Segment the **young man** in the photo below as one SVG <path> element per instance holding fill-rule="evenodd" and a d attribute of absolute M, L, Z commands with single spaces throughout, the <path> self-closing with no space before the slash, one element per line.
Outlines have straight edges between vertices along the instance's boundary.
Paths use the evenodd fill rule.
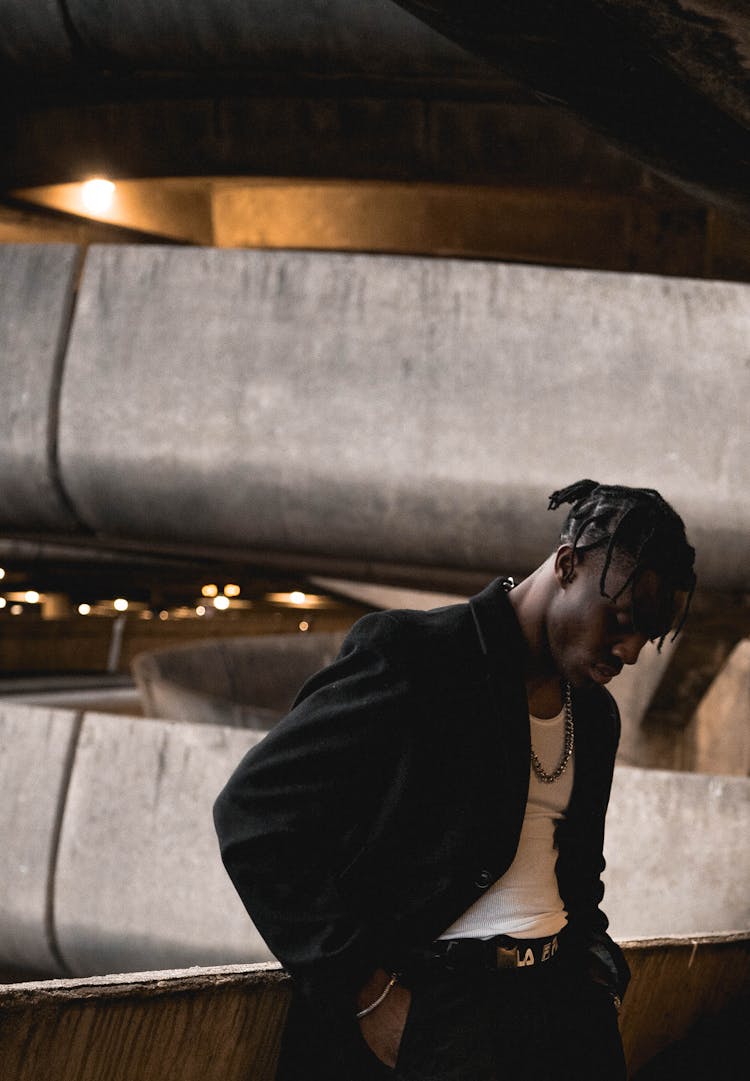
<path fill-rule="evenodd" d="M 550 508 L 572 503 L 554 554 L 518 585 L 500 578 L 467 603 L 427 612 L 395 611 L 370 614 L 353 627 L 336 662 L 305 684 L 291 713 L 245 757 L 215 804 L 215 818 L 225 865 L 258 930 L 293 977 L 297 991 L 285 1034 L 278 1079 L 360 1081 L 389 1077 L 413 1081 L 602 1081 L 626 1076 L 616 1014 L 630 974 L 601 909 L 604 823 L 619 733 L 617 707 L 603 685 L 636 659 L 644 643 L 681 629 L 694 587 L 693 555 L 681 519 L 655 491 L 602 485 L 586 480 L 551 495 Z"/>

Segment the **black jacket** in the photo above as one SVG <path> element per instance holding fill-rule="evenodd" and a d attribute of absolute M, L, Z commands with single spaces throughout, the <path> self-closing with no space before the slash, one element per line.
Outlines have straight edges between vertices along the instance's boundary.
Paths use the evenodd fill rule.
<path fill-rule="evenodd" d="M 377 966 L 397 969 L 405 949 L 429 944 L 507 870 L 516 852 L 528 792 L 530 749 L 528 710 L 523 675 L 524 640 L 500 579 L 468 603 L 430 611 L 393 611 L 367 615 L 351 629 L 337 661 L 305 683 L 290 714 L 245 756 L 215 804 L 215 820 L 225 866 L 261 935 L 304 992 L 331 1007 L 351 1009 L 352 996 Z M 574 692 L 575 776 L 569 812 L 557 830 L 559 889 L 569 916 L 569 940 L 594 952 L 610 971 L 612 987 L 622 994 L 629 975 L 622 954 L 606 933 L 607 921 L 600 909 L 604 821 L 619 734 L 619 717 L 612 697 L 601 687 Z"/>

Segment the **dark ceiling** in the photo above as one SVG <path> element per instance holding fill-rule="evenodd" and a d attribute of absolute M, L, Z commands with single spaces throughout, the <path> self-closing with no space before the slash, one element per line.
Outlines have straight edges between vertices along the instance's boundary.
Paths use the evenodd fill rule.
<path fill-rule="evenodd" d="M 391 0 L 263 3 L 244 0 L 134 0 L 126 5 L 80 0 L 8 0 L 0 10 L 4 142 L 0 181 L 6 189 L 76 180 L 94 171 L 120 177 L 207 175 L 324 177 L 538 186 L 558 177 L 585 189 L 606 186 L 613 158 L 580 134 L 580 124 L 633 159 L 629 180 L 635 190 L 653 170 L 695 197 L 739 216 L 750 217 L 750 14 L 743 0 L 412 0 L 396 5 Z"/>

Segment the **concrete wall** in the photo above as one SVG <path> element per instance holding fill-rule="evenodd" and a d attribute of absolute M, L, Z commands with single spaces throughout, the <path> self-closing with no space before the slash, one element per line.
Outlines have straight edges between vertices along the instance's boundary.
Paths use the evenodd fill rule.
<path fill-rule="evenodd" d="M 100 973 L 182 965 L 265 960 L 271 957 L 244 910 L 220 862 L 211 814 L 213 800 L 246 749 L 261 737 L 261 733 L 109 715 L 5 704 L 0 711 L 0 828 L 7 873 L 0 877 L 0 967 L 63 975 Z"/>
<path fill-rule="evenodd" d="M 213 800 L 244 753 L 263 733 L 226 727 L 109 715 L 5 705 L 0 713 L 0 831 L 10 873 L 0 889 L 0 968 L 78 975 L 202 964 L 236 963 L 268 959 L 270 955 L 251 924 L 221 864 L 211 818 Z M 746 841 L 750 828 L 750 780 L 617 767 L 608 825 L 605 905 L 616 937 L 627 938 L 750 930 L 747 890 L 750 869 Z"/>
<path fill-rule="evenodd" d="M 36 970 L 50 974 L 64 974 L 66 970 L 59 956 L 52 917 L 52 904 L 61 808 L 64 803 L 80 718 L 75 711 L 0 705 L 0 830 L 2 834 L 3 872 L 0 876 L 0 967 Z"/>
<path fill-rule="evenodd" d="M 750 929 L 750 845 L 750 780 L 745 778 L 621 767 L 616 769 L 607 822 L 605 845 L 605 909 L 610 919 L 610 932 L 620 940 L 669 935 L 699 935 L 719 931 Z"/>
<path fill-rule="evenodd" d="M 517 574 L 547 554 L 562 516 L 544 514 L 548 491 L 580 476 L 658 486 L 682 513 L 698 548 L 700 582 L 723 588 L 747 588 L 750 484 L 745 406 L 750 390 L 747 343 L 750 326 L 750 287 L 735 284 L 563 270 L 464 261 L 335 254 L 105 246 L 89 249 L 63 372 L 59 419 L 51 440 L 60 469 L 48 469 L 49 499 L 19 495 L 9 518 L 5 498 L 20 457 L 4 433 L 0 439 L 0 528 L 39 529 L 42 515 L 50 532 L 70 527 L 60 502 L 69 502 L 81 530 L 117 540 L 204 552 L 271 553 L 299 566 L 302 555 L 369 570 L 381 563 Z M 50 397 L 49 377 L 41 372 L 16 409 L 37 411 Z M 1 355 L 4 377 L 19 366 L 21 317 Z M 34 249 L 0 249 L 1 270 L 34 260 Z"/>
<path fill-rule="evenodd" d="M 335 660 L 346 632 L 337 632 L 316 632 L 309 634 L 250 636 L 200 642 L 176 648 L 156 650 L 138 655 L 132 663 L 133 674 L 140 692 L 144 715 L 267 730 L 289 710 L 304 680 Z"/>

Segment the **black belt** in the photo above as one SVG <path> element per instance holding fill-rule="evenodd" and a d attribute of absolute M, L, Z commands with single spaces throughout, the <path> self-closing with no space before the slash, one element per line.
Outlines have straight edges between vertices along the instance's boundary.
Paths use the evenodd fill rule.
<path fill-rule="evenodd" d="M 405 972 L 422 969 L 433 965 L 454 970 L 477 968 L 492 970 L 497 969 L 520 969 L 533 970 L 557 957 L 564 944 L 564 932 L 544 938 L 518 939 L 503 934 L 489 939 L 455 939 L 439 940 L 427 947 L 410 951 L 403 967 Z"/>

